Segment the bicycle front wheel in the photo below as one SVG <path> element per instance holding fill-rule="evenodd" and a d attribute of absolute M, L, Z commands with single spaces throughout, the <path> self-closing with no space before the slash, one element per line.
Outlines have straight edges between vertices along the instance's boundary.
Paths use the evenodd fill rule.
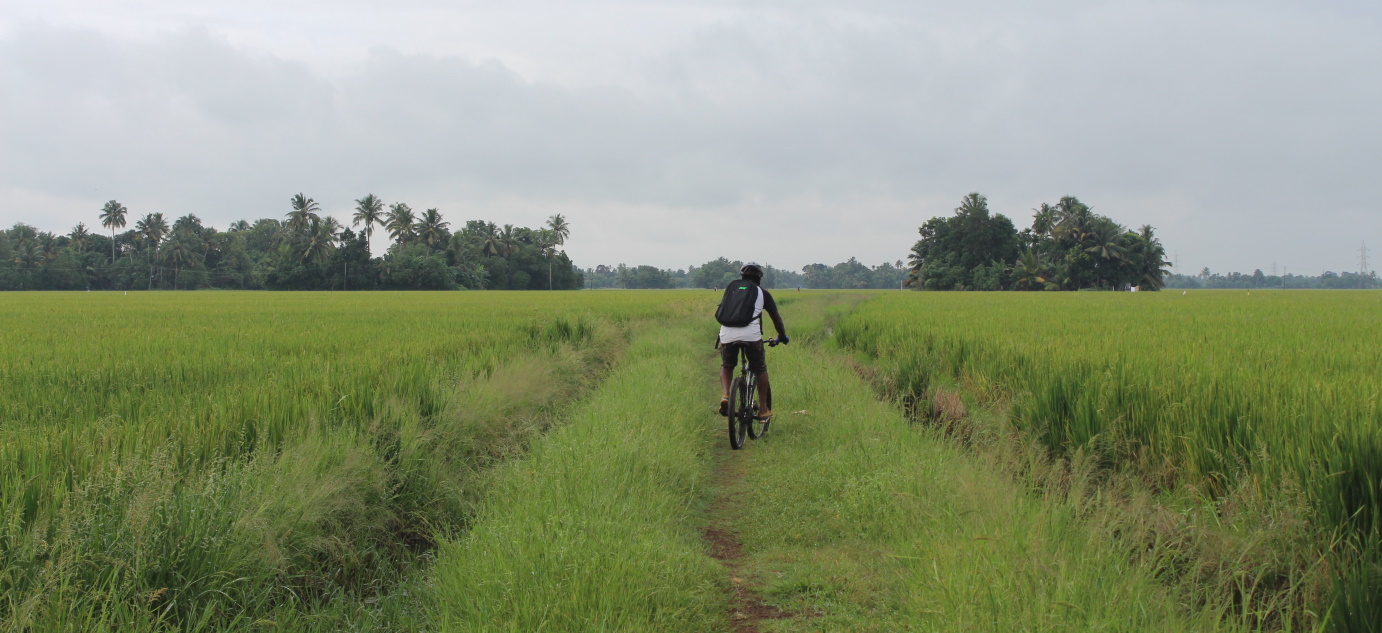
<path fill-rule="evenodd" d="M 756 385 L 749 388 L 746 397 L 746 407 L 745 423 L 748 428 L 748 436 L 752 439 L 757 439 L 767 434 L 769 422 L 762 420 L 757 417 L 758 410 L 756 397 Z"/>
<path fill-rule="evenodd" d="M 742 377 L 736 377 L 731 385 L 728 416 L 728 429 L 731 448 L 737 450 L 743 447 L 747 430 L 749 425 L 748 421 L 752 419 L 752 412 L 748 407 L 747 388 Z"/>

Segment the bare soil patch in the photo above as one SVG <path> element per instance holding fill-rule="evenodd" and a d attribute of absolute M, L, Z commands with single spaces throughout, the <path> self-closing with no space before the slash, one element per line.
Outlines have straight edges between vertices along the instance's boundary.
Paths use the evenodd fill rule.
<path fill-rule="evenodd" d="M 742 454 L 721 447 L 715 472 L 711 483 L 716 492 L 708 508 L 708 524 L 701 530 L 712 557 L 721 562 L 729 578 L 732 597 L 728 608 L 732 629 L 737 633 L 759 633 L 759 621 L 790 618 L 793 614 L 763 603 L 755 583 L 747 575 L 744 568 L 742 545 L 732 527 L 734 511 L 743 495 L 738 489 L 742 484 L 744 471 Z"/>

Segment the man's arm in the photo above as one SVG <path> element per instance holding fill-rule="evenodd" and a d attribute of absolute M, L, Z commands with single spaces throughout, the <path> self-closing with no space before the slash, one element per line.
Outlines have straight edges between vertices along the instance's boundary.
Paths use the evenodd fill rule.
<path fill-rule="evenodd" d="M 785 327 L 781 318 L 775 307 L 768 313 L 780 338 L 786 337 Z"/>
<path fill-rule="evenodd" d="M 776 304 L 771 294 L 764 290 L 764 311 L 768 313 L 780 338 L 786 338 L 785 326 L 778 312 Z"/>

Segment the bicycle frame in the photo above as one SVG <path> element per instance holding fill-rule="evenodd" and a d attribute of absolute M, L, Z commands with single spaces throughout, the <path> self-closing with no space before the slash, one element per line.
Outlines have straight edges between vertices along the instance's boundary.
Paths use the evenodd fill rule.
<path fill-rule="evenodd" d="M 752 439 L 756 439 L 766 434 L 770 421 L 758 415 L 760 410 L 756 389 L 756 374 L 751 368 L 746 344 L 739 344 L 740 374 L 732 381 L 729 417 L 729 431 L 731 447 L 735 449 L 742 448 L 745 435 Z M 771 339 L 764 342 L 771 346 L 778 344 L 777 339 Z"/>

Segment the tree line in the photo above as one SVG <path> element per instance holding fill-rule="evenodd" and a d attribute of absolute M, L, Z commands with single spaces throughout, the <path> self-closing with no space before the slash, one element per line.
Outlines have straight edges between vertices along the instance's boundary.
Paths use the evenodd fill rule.
<path fill-rule="evenodd" d="M 1032 226 L 1019 232 L 1008 217 L 990 212 L 986 198 L 978 193 L 967 194 L 952 216 L 931 218 L 918 229 L 921 237 L 911 250 L 906 285 L 920 290 L 1044 290 L 1123 289 L 1136 286 L 1143 290 L 1163 289 L 1170 262 L 1165 261 L 1165 250 L 1149 224 L 1133 231 L 1098 213 L 1072 195 L 1061 198 L 1055 205 L 1043 203 L 1034 212 Z"/>
<path fill-rule="evenodd" d="M 1370 271 L 1366 274 L 1349 271 L 1340 272 L 1326 271 L 1317 276 L 1289 274 L 1267 274 L 1257 268 L 1250 274 L 1231 272 L 1226 274 L 1214 273 L 1204 267 L 1198 275 L 1171 274 L 1167 278 L 1167 288 L 1181 289 L 1374 289 L 1382 287 L 1382 282 L 1375 271 Z"/>
<path fill-rule="evenodd" d="M 0 290 L 252 289 L 305 290 L 434 289 L 570 289 L 583 287 L 583 277 L 561 248 L 570 234 L 570 225 L 561 214 L 551 216 L 545 226 L 536 229 L 474 220 L 455 231 L 434 207 L 418 213 L 403 201 L 387 205 L 373 193 L 357 200 L 351 229 L 321 212 L 318 202 L 300 193 L 292 197 L 285 217 L 233 222 L 224 232 L 204 224 L 194 213 L 170 221 L 160 212 L 144 214 L 128 230 L 129 210 L 114 199 L 104 204 L 98 219 L 110 236 L 89 230 L 83 222 L 63 236 L 20 223 L 0 232 Z M 389 233 L 391 243 L 382 257 L 371 256 L 369 241 L 376 227 Z"/>
<path fill-rule="evenodd" d="M 693 265 L 683 269 L 661 269 L 647 265 L 630 266 L 623 264 L 598 266 L 586 269 L 584 275 L 589 288 L 651 289 L 656 288 L 722 288 L 741 276 L 739 270 L 745 262 L 721 257 L 698 266 Z M 819 263 L 808 264 L 798 272 L 765 264 L 762 285 L 769 288 L 853 289 L 897 289 L 908 274 L 901 261 L 869 267 L 852 257 L 847 261 L 830 266 Z"/>

